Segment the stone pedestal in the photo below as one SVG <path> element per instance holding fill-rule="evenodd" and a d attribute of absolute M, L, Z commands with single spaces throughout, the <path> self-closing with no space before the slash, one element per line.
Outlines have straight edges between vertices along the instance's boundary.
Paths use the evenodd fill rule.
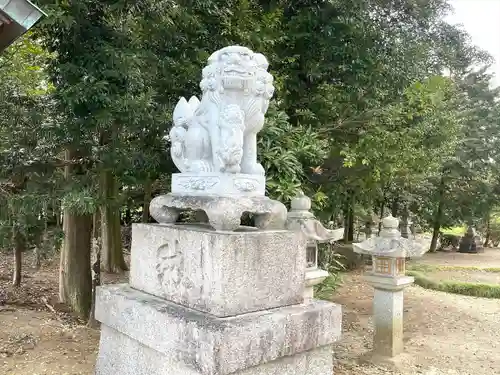
<path fill-rule="evenodd" d="M 219 232 L 202 226 L 180 225 L 138 224 L 133 226 L 130 284 L 112 285 L 99 287 L 96 302 L 96 319 L 102 323 L 101 340 L 95 375 L 184 375 L 255 375 L 278 374 L 288 375 L 319 375 L 330 374 L 332 370 L 332 344 L 341 336 L 341 306 L 327 302 L 313 300 L 303 301 L 305 282 L 305 238 L 298 233 L 289 231 L 267 231 Z"/>
<path fill-rule="evenodd" d="M 147 294 L 125 285 L 115 285 L 100 288 L 97 298 L 96 318 L 102 323 L 100 348 L 95 375 L 119 374 L 124 375 L 174 375 L 279 374 L 299 374 L 303 375 L 330 374 L 332 369 L 332 354 L 330 344 L 339 338 L 340 306 L 321 301 L 246 314 L 230 318 L 218 318 Z M 292 372 L 292 366 L 298 366 L 298 372 Z M 252 368 L 261 365 L 265 367 Z"/>
<path fill-rule="evenodd" d="M 414 279 L 411 277 L 399 277 L 395 279 L 370 275 L 365 277 L 366 281 L 374 287 L 373 313 L 374 327 L 374 354 L 378 356 L 387 357 L 393 357 L 403 352 L 404 348 L 403 341 L 403 289 L 413 283 Z"/>

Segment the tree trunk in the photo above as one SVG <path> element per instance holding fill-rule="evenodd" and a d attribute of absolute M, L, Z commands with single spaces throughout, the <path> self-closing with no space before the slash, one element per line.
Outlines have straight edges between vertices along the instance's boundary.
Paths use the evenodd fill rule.
<path fill-rule="evenodd" d="M 90 266 L 91 244 L 92 215 L 75 213 L 66 208 L 64 211 L 63 224 L 64 238 L 61 251 L 59 282 L 59 293 L 60 301 L 70 306 L 75 313 L 80 317 L 84 319 L 88 318 L 91 305 L 92 293 L 92 282 Z M 65 167 L 65 177 L 68 181 L 73 173 L 74 167 L 70 165 Z M 66 160 L 71 160 L 79 154 L 69 149 L 65 153 Z"/>
<path fill-rule="evenodd" d="M 349 207 L 349 216 L 348 214 L 349 219 L 348 234 L 347 238 L 348 242 L 353 242 L 354 238 L 354 198 L 355 197 L 351 196 Z"/>
<path fill-rule="evenodd" d="M 397 197 L 392 201 L 391 214 L 394 218 L 398 217 L 399 211 L 399 197 Z"/>
<path fill-rule="evenodd" d="M 26 248 L 26 239 L 24 235 L 19 230 L 15 225 L 13 233 L 14 251 L 14 271 L 13 275 L 12 284 L 17 287 L 20 286 L 22 277 L 22 255 Z"/>
<path fill-rule="evenodd" d="M 382 221 L 384 217 L 385 201 L 385 192 L 383 198 L 381 205 L 380 206 L 380 210 L 378 227 L 378 231 L 377 236 L 380 236 L 380 234 L 382 227 Z"/>
<path fill-rule="evenodd" d="M 100 213 L 99 211 L 94 214 L 93 221 L 92 250 L 94 254 L 94 260 L 92 264 L 92 301 L 90 314 L 88 322 L 88 326 L 95 328 L 98 326 L 98 322 L 95 319 L 95 312 L 96 292 L 97 288 L 101 283 L 101 249 L 100 226 Z"/>
<path fill-rule="evenodd" d="M 445 183 L 444 176 L 442 176 L 441 179 L 438 194 L 438 199 L 439 199 L 437 208 L 434 217 L 433 234 L 430 246 L 429 252 L 435 252 L 437 249 L 437 243 L 440 231 L 444 202 Z"/>
<path fill-rule="evenodd" d="M 349 215 L 350 212 L 349 207 L 349 198 L 347 198 L 344 204 L 343 211 L 344 230 L 344 234 L 343 238 L 345 243 L 348 243 L 349 231 L 349 226 L 350 222 Z"/>
<path fill-rule="evenodd" d="M 144 184 L 144 199 L 143 203 L 142 220 L 143 223 L 148 223 L 150 218 L 149 211 L 149 207 L 152 197 L 152 180 L 148 177 Z"/>
<path fill-rule="evenodd" d="M 101 196 L 105 203 L 101 207 L 101 229 L 102 251 L 102 266 L 105 271 L 112 273 L 124 271 L 128 269 L 123 256 L 123 248 L 121 238 L 121 233 L 120 214 L 118 202 L 118 195 L 119 193 L 115 178 L 110 170 L 102 171 L 100 183 Z"/>
<path fill-rule="evenodd" d="M 352 242 L 354 238 L 354 197 L 352 192 L 348 192 L 347 198 L 345 202 L 343 210 L 344 220 L 344 241 L 347 243 Z"/>
<path fill-rule="evenodd" d="M 54 209 L 56 220 L 56 226 L 57 228 L 61 228 L 63 226 L 62 219 L 63 221 L 60 209 L 60 207 L 56 206 L 55 205 Z"/>
<path fill-rule="evenodd" d="M 47 210 L 45 210 L 42 216 L 44 227 L 43 233 L 41 235 L 37 236 L 37 240 L 33 252 L 33 267 L 38 270 L 41 266 L 41 259 L 43 255 L 42 253 L 46 249 L 47 245 L 48 231 L 48 219 Z"/>
<path fill-rule="evenodd" d="M 131 211 L 130 206 L 127 206 L 127 207 L 124 214 L 123 223 L 124 226 L 130 226 L 132 223 L 132 215 Z"/>
<path fill-rule="evenodd" d="M 486 221 L 486 229 L 485 240 L 483 246 L 484 248 L 488 247 L 491 235 L 491 231 L 490 226 L 491 217 L 490 213 L 488 213 Z"/>

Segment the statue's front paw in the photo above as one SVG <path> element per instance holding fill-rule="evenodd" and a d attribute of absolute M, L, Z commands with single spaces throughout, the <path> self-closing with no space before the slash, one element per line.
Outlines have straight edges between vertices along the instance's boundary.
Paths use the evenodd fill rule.
<path fill-rule="evenodd" d="M 265 171 L 263 167 L 260 163 L 257 163 L 252 166 L 251 171 L 252 171 L 251 174 L 258 175 L 265 175 Z"/>
<path fill-rule="evenodd" d="M 265 171 L 261 164 L 259 163 L 244 163 L 241 167 L 241 173 L 253 175 L 265 175 Z"/>
<path fill-rule="evenodd" d="M 241 168 L 240 165 L 226 165 L 224 169 L 224 172 L 228 173 L 232 173 L 237 174 L 241 172 Z"/>

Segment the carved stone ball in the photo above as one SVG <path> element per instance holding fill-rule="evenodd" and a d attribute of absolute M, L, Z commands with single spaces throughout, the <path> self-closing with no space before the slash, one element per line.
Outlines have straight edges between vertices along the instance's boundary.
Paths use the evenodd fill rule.
<path fill-rule="evenodd" d="M 382 220 L 382 224 L 385 229 L 397 229 L 399 226 L 399 220 L 391 215 L 389 215 Z"/>
<path fill-rule="evenodd" d="M 309 211 L 311 208 L 311 199 L 305 195 L 301 190 L 298 195 L 294 198 L 291 201 L 291 210 L 296 211 Z"/>

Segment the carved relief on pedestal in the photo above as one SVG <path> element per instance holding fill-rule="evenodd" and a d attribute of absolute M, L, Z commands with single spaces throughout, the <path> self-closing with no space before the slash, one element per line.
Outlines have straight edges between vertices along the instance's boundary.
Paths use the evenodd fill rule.
<path fill-rule="evenodd" d="M 182 280 L 181 280 L 183 261 L 182 253 L 180 252 L 177 238 L 159 247 L 157 251 L 157 267 L 156 265 L 158 279 L 163 289 L 169 290 L 173 287 L 179 286 Z"/>
<path fill-rule="evenodd" d="M 219 178 L 204 178 L 200 177 L 200 178 L 187 177 L 185 178 L 180 178 L 178 184 L 186 189 L 202 191 L 208 190 L 208 189 L 212 188 L 219 183 Z"/>
<path fill-rule="evenodd" d="M 243 178 L 245 179 L 239 179 L 234 181 L 234 185 L 239 191 L 244 192 L 248 192 L 255 191 L 257 188 L 259 184 L 256 180 L 248 179 Z"/>

